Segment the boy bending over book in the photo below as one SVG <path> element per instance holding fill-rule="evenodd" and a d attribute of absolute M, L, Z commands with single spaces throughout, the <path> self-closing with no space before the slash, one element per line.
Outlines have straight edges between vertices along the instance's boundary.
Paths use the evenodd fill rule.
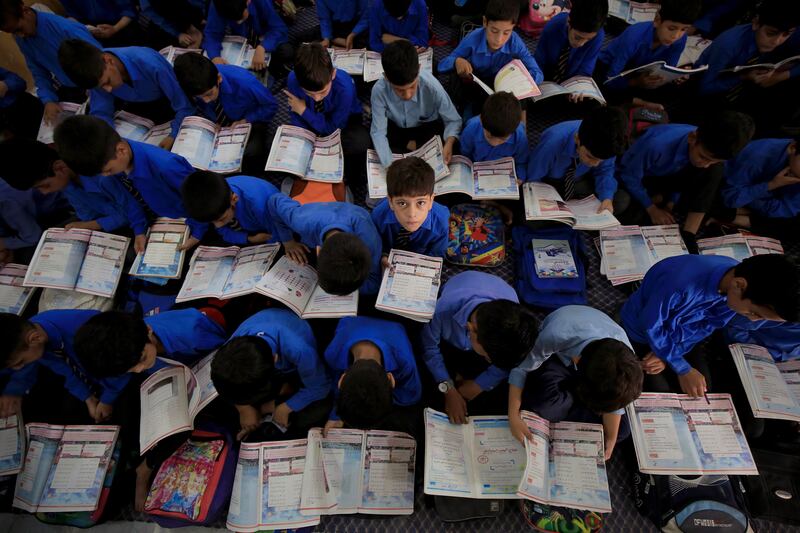
<path fill-rule="evenodd" d="M 373 0 L 369 6 L 369 49 L 378 52 L 383 52 L 388 45 L 401 40 L 409 42 L 420 51 L 424 50 L 428 45 L 429 35 L 429 24 L 426 1 L 422 0 Z"/>
<path fill-rule="evenodd" d="M 623 408 L 638 397 L 642 392 L 643 372 L 624 330 L 603 312 L 587 306 L 570 305 L 559 308 L 545 318 L 534 346 L 521 365 L 511 371 L 509 378 L 509 398 L 508 415 L 511 432 L 520 442 L 532 435 L 520 416 L 520 409 L 531 411 L 552 422 L 564 421 L 602 423 L 605 440 L 605 459 L 610 459 L 616 443 L 630 436 L 630 428 Z"/>

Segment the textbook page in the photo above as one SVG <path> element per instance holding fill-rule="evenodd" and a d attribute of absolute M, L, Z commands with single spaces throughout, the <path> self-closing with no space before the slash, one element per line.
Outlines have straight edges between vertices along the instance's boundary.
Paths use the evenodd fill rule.
<path fill-rule="evenodd" d="M 158 218 L 149 229 L 145 253 L 137 255 L 129 274 L 140 277 L 155 277 L 173 279 L 179 278 L 182 270 L 185 251 L 178 249 L 189 236 L 189 229 L 182 219 Z"/>
<path fill-rule="evenodd" d="M 348 316 L 356 316 L 358 305 L 358 289 L 347 295 L 341 296 L 328 294 L 317 284 L 313 289 L 311 296 L 306 305 L 301 315 L 303 319 L 314 318 L 338 318 Z"/>
<path fill-rule="evenodd" d="M 414 483 L 416 452 L 416 442 L 410 435 L 394 432 L 372 430 L 367 432 L 365 438 L 365 461 L 363 473 L 363 498 L 358 512 L 369 514 L 389 514 L 394 515 L 405 514 L 409 515 L 413 513 L 414 505 Z"/>
<path fill-rule="evenodd" d="M 221 45 L 221 57 L 229 64 L 241 67 L 247 69 L 251 66 L 255 51 L 248 43 L 245 37 L 233 35 L 228 35 L 223 38 Z M 265 59 L 267 65 L 269 65 L 270 55 L 268 52 Z"/>
<path fill-rule="evenodd" d="M 216 353 L 216 350 L 211 353 L 195 364 L 189 372 L 185 371 L 191 378 L 192 390 L 190 391 L 189 410 L 189 414 L 192 420 L 209 404 L 219 396 L 211 378 L 211 363 Z"/>
<path fill-rule="evenodd" d="M 468 424 L 461 425 L 451 424 L 446 414 L 427 408 L 425 408 L 425 449 L 424 472 L 424 494 L 458 497 L 477 497 L 474 488 L 476 475 L 472 468 L 471 439 L 466 436 L 472 430 Z"/>
<path fill-rule="evenodd" d="M 697 240 L 698 251 L 700 255 L 719 255 L 729 257 L 741 261 L 753 255 L 746 238 L 739 234 L 707 238 Z"/>
<path fill-rule="evenodd" d="M 433 316 L 440 286 L 443 263 L 442 258 L 437 258 L 400 250 L 391 249 L 388 260 L 390 266 L 384 270 L 383 277 L 375 307 L 381 310 L 409 318 L 421 322 L 428 322 Z"/>
<path fill-rule="evenodd" d="M 420 158 L 430 165 L 434 171 L 435 179 L 437 180 L 441 179 L 449 174 L 449 170 L 444 161 L 442 140 L 440 136 L 436 135 L 419 148 L 411 152 L 405 154 L 401 157 L 408 157 L 415 156 Z"/>
<path fill-rule="evenodd" d="M 643 226 L 640 228 L 651 254 L 653 264 L 667 258 L 681 255 L 685 255 L 689 253 L 685 243 L 681 236 L 679 227 L 676 223 L 671 225 Z"/>
<path fill-rule="evenodd" d="M 140 391 L 141 417 L 140 422 L 140 454 L 143 455 L 161 439 L 179 432 L 192 429 L 192 420 L 189 413 L 189 395 L 184 365 L 167 367 L 156 372 L 150 376 L 141 384 Z"/>
<path fill-rule="evenodd" d="M 13 506 L 32 513 L 37 511 L 44 490 L 48 475 L 52 466 L 64 430 L 64 426 L 53 426 L 45 424 L 34 423 L 25 425 L 28 443 L 21 472 L 17 477 L 13 502 Z"/>
<path fill-rule="evenodd" d="M 80 229 L 67 230 L 62 228 L 50 228 L 43 233 L 26 273 L 23 285 L 27 287 L 43 287 L 65 289 L 74 289 L 77 282 L 86 251 L 92 234 L 92 230 Z"/>
<path fill-rule="evenodd" d="M 368 196 L 372 199 L 379 199 L 387 196 L 386 170 L 381 163 L 380 159 L 376 151 L 372 149 L 367 149 L 366 162 L 368 185 Z M 392 154 L 393 160 L 403 159 L 401 155 Z"/>
<path fill-rule="evenodd" d="M 330 135 L 325 137 L 316 137 L 313 145 L 313 149 L 305 176 L 307 180 L 328 183 L 340 183 L 343 179 L 343 172 L 344 168 L 343 155 L 343 151 L 341 141 L 341 131 L 338 129 Z"/>
<path fill-rule="evenodd" d="M 155 126 L 154 122 L 146 118 L 124 111 L 118 111 L 114 116 L 114 128 L 120 136 L 126 139 L 136 141 L 143 141 L 151 129 Z"/>
<path fill-rule="evenodd" d="M 241 170 L 244 154 L 251 130 L 251 126 L 248 122 L 234 126 L 219 128 L 216 133 L 213 149 L 207 170 L 220 173 L 226 173 L 235 172 Z"/>
<path fill-rule="evenodd" d="M 640 22 L 652 22 L 660 9 L 660 5 L 656 3 L 639 2 L 635 1 L 630 1 L 629 4 L 630 8 L 627 21 L 630 24 L 634 24 Z"/>
<path fill-rule="evenodd" d="M 514 159 L 510 156 L 496 160 L 480 162 L 474 162 L 472 166 L 473 174 L 473 188 L 471 196 L 476 200 L 483 199 L 489 200 L 494 199 L 503 199 L 512 200 L 519 199 L 519 189 L 516 176 Z"/>
<path fill-rule="evenodd" d="M 604 513 L 612 512 L 610 493 L 604 455 L 603 429 L 601 424 L 559 422 L 551 426 L 550 457 L 549 455 L 550 487 L 549 504 L 577 509 L 586 509 Z"/>
<path fill-rule="evenodd" d="M 376 81 L 382 77 L 384 72 L 381 59 L 381 54 L 373 51 L 367 51 L 365 55 L 364 72 L 364 80 L 366 83 Z M 429 48 L 419 54 L 419 60 L 420 70 L 425 70 L 432 73 L 433 67 L 433 49 Z"/>
<path fill-rule="evenodd" d="M 227 517 L 226 527 L 232 531 L 249 532 L 258 531 L 261 519 L 261 489 L 262 485 L 260 473 L 261 455 L 261 443 L 253 443 L 243 442 L 240 447 Z"/>
<path fill-rule="evenodd" d="M 733 344 L 729 347 L 754 415 L 759 418 L 772 418 L 790 420 L 800 422 L 800 400 L 793 392 L 786 380 L 784 375 L 774 361 L 768 350 L 760 346 L 748 344 Z"/>
<path fill-rule="evenodd" d="M 452 193 L 460 193 L 472 196 L 474 192 L 474 179 L 472 167 L 472 163 L 467 157 L 460 155 L 453 155 L 449 165 L 449 175 L 442 179 L 435 182 L 434 191 L 435 196 Z"/>
<path fill-rule="evenodd" d="M 274 243 L 252 246 L 240 249 L 233 263 L 231 271 L 221 293 L 220 299 L 227 299 L 253 292 L 256 285 L 267 272 L 272 264 L 280 248 L 280 244 Z"/>
<path fill-rule="evenodd" d="M 651 266 L 651 253 L 638 226 L 622 226 L 615 229 L 600 231 L 601 250 L 606 275 L 609 279 L 616 278 L 629 278 L 641 279 Z"/>
<path fill-rule="evenodd" d="M 780 71 L 792 69 L 797 63 L 800 63 L 800 55 L 796 55 L 785 59 L 779 62 L 773 64 L 771 63 L 762 63 L 750 65 L 742 65 L 720 71 L 723 72 L 737 73 L 739 72 L 753 70 L 764 70 L 768 71 L 773 70 L 780 70 Z"/>
<path fill-rule="evenodd" d="M 322 428 L 313 428 L 308 431 L 306 460 L 302 483 L 302 493 L 300 507 L 301 515 L 312 515 L 327 514 L 337 506 L 336 498 L 327 479 L 326 473 L 323 465 L 322 434 Z"/>
<path fill-rule="evenodd" d="M 779 240 L 771 238 L 747 234 L 745 238 L 753 256 L 762 255 L 777 254 L 781 255 L 784 254 L 784 249 Z"/>
<path fill-rule="evenodd" d="M 676 80 L 706 71 L 709 67 L 706 65 L 696 68 L 686 67 L 673 67 L 662 61 L 658 61 L 624 71 L 615 76 L 609 77 L 604 83 L 606 84 L 618 78 L 633 76 L 656 76 L 660 78 L 659 87 L 663 86 Z"/>
<path fill-rule="evenodd" d="M 525 450 L 523 445 L 513 437 L 509 428 L 507 416 L 479 416 L 470 418 L 470 425 L 473 431 L 472 438 L 472 449 L 474 457 L 472 464 L 476 474 L 474 488 L 478 498 L 518 499 L 517 490 L 525 469 Z"/>
<path fill-rule="evenodd" d="M 693 66 L 697 61 L 704 51 L 712 42 L 712 40 L 704 38 L 698 35 L 687 36 L 686 44 L 683 51 L 677 63 L 678 67 L 689 66 Z"/>
<path fill-rule="evenodd" d="M 319 515 L 304 516 L 300 512 L 302 483 L 306 460 L 307 443 L 306 439 L 278 442 L 266 442 L 261 444 L 262 459 L 260 476 L 261 476 L 260 529 L 276 530 L 281 529 L 294 529 L 313 526 L 319 523 Z M 237 531 L 249 531 L 237 528 L 233 528 Z"/>
<path fill-rule="evenodd" d="M 183 157 L 195 168 L 207 170 L 210 166 L 218 129 L 215 124 L 209 120 L 198 116 L 187 116 L 182 122 L 171 151 L 175 154 Z"/>
<path fill-rule="evenodd" d="M 159 54 L 167 60 L 170 64 L 174 66 L 174 62 L 177 57 L 186 53 L 202 53 L 202 49 L 192 49 L 176 47 L 171 45 L 166 47 L 159 50 Z"/>
<path fill-rule="evenodd" d="M 23 428 L 21 422 L 21 418 L 15 415 L 4 418 L 0 418 L 0 475 L 10 475 L 18 473 L 22 467 L 22 458 L 25 442 L 25 438 Z"/>
<path fill-rule="evenodd" d="M 300 265 L 294 262 L 286 256 L 282 256 L 275 264 L 262 278 L 255 287 L 255 291 L 277 300 L 283 303 L 301 317 L 314 289 L 317 285 L 318 275 L 311 265 Z"/>
<path fill-rule="evenodd" d="M 222 293 L 230 275 L 233 265 L 240 249 L 236 246 L 226 247 L 217 247 L 199 246 L 193 253 L 188 271 L 183 284 L 176 298 L 176 303 L 200 298 L 221 297 Z"/>
<path fill-rule="evenodd" d="M 76 291 L 110 298 L 114 296 L 121 277 L 124 263 L 130 240 L 126 237 L 94 231 L 91 235 L 75 287 Z"/>
<path fill-rule="evenodd" d="M 7 263 L 4 265 L 0 266 L 0 312 L 10 313 L 20 315 L 24 312 L 36 288 L 22 286 L 29 266 L 11 263 Z"/>
<path fill-rule="evenodd" d="M 573 94 L 591 98 L 605 105 L 606 101 L 596 83 L 591 77 L 583 76 L 575 76 L 566 80 L 560 84 L 550 81 L 543 82 L 539 87 L 541 95 L 532 97 L 535 102 L 557 95 Z"/>
<path fill-rule="evenodd" d="M 551 491 L 550 490 L 550 422 L 537 416 L 533 413 L 523 410 L 519 414 L 531 433 L 531 439 L 524 439 L 526 459 L 525 469 L 516 493 L 521 497 L 545 504 L 549 504 Z"/>
<path fill-rule="evenodd" d="M 548 184 L 537 182 L 527 182 L 523 184 L 523 197 L 526 220 L 552 220 L 564 223 L 571 226 L 575 221 L 575 217 L 565 203 L 555 188 Z"/>
<path fill-rule="evenodd" d="M 573 228 L 577 230 L 598 230 L 616 227 L 621 224 L 618 220 L 609 210 L 604 210 L 598 213 L 601 202 L 593 194 L 582 199 L 572 200 L 565 202 L 566 207 L 571 211 L 576 221 Z"/>
<path fill-rule="evenodd" d="M 495 92 L 500 92 L 505 91 L 510 92 L 520 100 L 541 95 L 541 92 L 524 64 L 518 59 L 514 59 L 499 70 L 494 79 L 494 88 Z"/>
<path fill-rule="evenodd" d="M 57 102 L 61 109 L 56 119 L 48 124 L 43 116 L 40 124 L 37 141 L 47 144 L 52 144 L 54 141 L 53 137 L 55 128 L 69 116 L 85 114 L 88 101 L 82 104 L 78 104 L 70 102 Z"/>
<path fill-rule="evenodd" d="M 316 141 L 316 135 L 309 130 L 289 125 L 282 125 L 277 130 L 271 146 L 265 170 L 279 172 L 287 172 L 305 179 Z"/>
<path fill-rule="evenodd" d="M 366 49 L 356 49 L 346 50 L 334 48 L 327 49 L 331 57 L 334 68 L 340 69 L 351 75 L 356 75 L 360 76 L 364 74 L 366 59 Z"/>
<path fill-rule="evenodd" d="M 333 498 L 336 502 L 336 506 L 325 513 L 328 514 L 348 514 L 357 513 L 362 502 L 362 487 L 364 467 L 364 432 L 360 430 L 348 429 L 331 429 L 322 440 L 323 471 Z"/>
<path fill-rule="evenodd" d="M 154 126 L 147 134 L 143 140 L 143 142 L 150 145 L 157 146 L 167 137 L 171 136 L 171 123 L 168 122 L 163 124 Z"/>

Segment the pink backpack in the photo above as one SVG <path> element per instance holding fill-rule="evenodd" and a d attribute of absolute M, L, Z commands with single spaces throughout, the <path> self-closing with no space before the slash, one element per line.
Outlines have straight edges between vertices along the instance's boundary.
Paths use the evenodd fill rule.
<path fill-rule="evenodd" d="M 519 22 L 519 29 L 526 34 L 532 37 L 538 37 L 546 23 L 560 13 L 569 11 L 570 7 L 570 0 L 528 0 L 529 7 L 528 13 L 521 16 Z"/>

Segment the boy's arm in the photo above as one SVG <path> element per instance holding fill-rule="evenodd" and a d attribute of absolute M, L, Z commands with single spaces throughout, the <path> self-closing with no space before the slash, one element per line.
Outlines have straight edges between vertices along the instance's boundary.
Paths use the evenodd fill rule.
<path fill-rule="evenodd" d="M 28 393 L 35 384 L 38 376 L 38 371 L 39 365 L 38 360 L 27 364 L 18 370 L 10 370 L 10 375 L 2 393 L 3 396 L 16 396 L 21 397 Z"/>
<path fill-rule="evenodd" d="M 131 377 L 130 373 L 126 373 L 119 376 L 104 378 L 100 381 L 102 388 L 102 392 L 99 398 L 100 402 L 107 405 L 112 406 L 116 401 L 130 381 Z"/>
<path fill-rule="evenodd" d="M 299 376 L 303 386 L 290 398 L 285 403 L 295 412 L 301 410 L 313 402 L 327 397 L 330 391 L 331 387 L 330 379 L 320 358 L 315 349 L 310 349 L 296 354 L 293 358 L 296 362 Z"/>
<path fill-rule="evenodd" d="M 423 358 L 433 378 L 435 386 L 452 378 L 451 377 L 445 365 L 443 356 L 440 350 L 439 345 L 441 341 L 441 331 L 442 321 L 448 318 L 442 316 L 442 314 L 434 314 L 433 319 L 423 327 L 421 334 L 421 339 L 423 350 Z"/>
<path fill-rule="evenodd" d="M 316 8 L 320 29 L 321 37 L 325 40 L 331 41 L 333 39 L 332 18 L 332 13 L 327 1 L 331 0 L 316 0 Z"/>
<path fill-rule="evenodd" d="M 470 59 L 472 50 L 469 44 L 470 41 L 468 36 L 461 40 L 455 49 L 444 59 L 438 64 L 438 72 L 441 73 L 452 71 L 455 67 L 455 61 L 459 58 Z"/>
<path fill-rule="evenodd" d="M 609 460 L 611 457 L 618 437 L 621 419 L 622 415 L 618 413 L 603 413 L 602 418 L 605 452 L 605 461 Z"/>
<path fill-rule="evenodd" d="M 33 59 L 25 54 L 26 63 L 31 72 L 37 92 L 37 96 L 41 100 L 43 104 L 56 103 L 59 101 L 53 82 L 53 78 L 50 72 Z"/>
<path fill-rule="evenodd" d="M 427 6 L 424 1 L 417 2 L 419 10 L 416 27 L 409 39 L 415 46 L 426 48 L 428 47 L 429 39 L 429 34 Z"/>
<path fill-rule="evenodd" d="M 172 69 L 166 64 L 164 70 L 160 70 L 157 75 L 158 84 L 165 96 L 170 102 L 172 108 L 176 115 L 172 121 L 170 135 L 173 139 L 177 138 L 180 126 L 185 117 L 189 116 L 195 113 L 195 108 L 191 103 L 185 93 L 180 86 Z M 167 61 L 159 55 L 159 63 Z"/>
<path fill-rule="evenodd" d="M 443 141 L 446 143 L 450 138 L 458 139 L 462 124 L 462 120 L 451 99 L 445 90 L 437 80 L 436 83 L 436 92 L 438 100 L 438 112 L 444 123 Z"/>
<path fill-rule="evenodd" d="M 125 225 L 126 220 L 122 211 L 118 209 L 107 209 L 106 212 L 112 212 L 106 216 L 97 206 L 93 205 L 93 197 L 78 191 L 72 191 L 67 195 L 67 199 L 74 210 L 78 218 L 82 221 L 96 221 L 104 232 L 112 231 Z M 106 196 L 105 200 L 110 205 L 115 207 L 113 198 Z"/>
<path fill-rule="evenodd" d="M 557 145 L 552 138 L 552 136 L 545 133 L 540 140 L 540 142 L 528 153 L 528 163 L 525 175 L 526 179 L 521 181 L 540 182 L 550 175 L 553 163 L 557 157 Z"/>
<path fill-rule="evenodd" d="M 551 20 L 545 24 L 534 52 L 534 59 L 541 68 L 547 68 L 551 73 L 553 59 L 559 52 L 554 51 L 554 41 L 558 38 L 556 31 L 561 29 L 560 24 L 557 28 L 557 21 Z"/>
<path fill-rule="evenodd" d="M 240 246 L 247 245 L 248 243 L 248 234 L 244 231 L 234 231 L 228 225 L 216 228 L 215 228 L 219 236 L 227 243 Z"/>
<path fill-rule="evenodd" d="M 107 122 L 113 127 L 113 118 L 115 110 L 114 99 L 113 94 L 99 88 L 90 90 L 90 100 L 91 104 L 90 115 L 101 118 Z"/>
<path fill-rule="evenodd" d="M 708 66 L 707 70 L 701 74 L 699 92 L 702 95 L 719 94 L 725 93 L 743 82 L 738 74 L 728 73 L 723 73 L 720 71 L 737 66 L 735 47 L 725 45 L 725 42 L 714 42 L 707 50 L 708 53 L 701 57 Z M 694 66 L 698 67 L 703 65 L 699 60 Z"/>
<path fill-rule="evenodd" d="M 252 74 L 248 73 L 252 79 L 252 84 L 248 84 L 247 91 L 251 98 L 251 104 L 249 105 L 245 114 L 245 119 L 251 123 L 270 123 L 276 114 L 278 107 L 278 102 L 272 93 Z M 268 147 L 263 148 L 268 150 Z"/>
<path fill-rule="evenodd" d="M 72 368 L 65 360 L 53 355 L 49 356 L 46 354 L 40 361 L 56 374 L 63 376 L 65 380 L 64 385 L 68 392 L 78 399 L 85 402 L 92 394 L 87 385 L 73 372 Z M 66 357 L 70 357 L 68 354 Z"/>
<path fill-rule="evenodd" d="M 285 213 L 289 210 L 297 207 L 301 204 L 283 194 L 272 194 L 267 201 L 268 211 L 274 224 L 277 236 L 281 243 L 285 243 L 293 240 L 293 232 L 289 224 L 286 220 Z"/>
<path fill-rule="evenodd" d="M 275 10 L 271 0 L 265 0 L 261 3 L 266 7 L 267 21 L 267 29 L 266 33 L 261 41 L 261 46 L 268 52 L 273 52 L 282 44 L 288 42 L 288 29 L 286 25 Z"/>
<path fill-rule="evenodd" d="M 132 229 L 135 235 L 145 235 L 149 227 L 147 218 L 140 204 L 124 187 L 116 176 L 107 176 L 100 180 L 100 188 L 109 195 L 113 199 L 115 204 L 125 216 L 126 222 Z"/>
<path fill-rule="evenodd" d="M 619 169 L 618 180 L 624 184 L 625 188 L 645 209 L 653 205 L 652 201 L 643 183 L 646 170 L 649 166 L 648 161 L 648 151 L 645 147 L 634 144 L 624 155 Z"/>
<path fill-rule="evenodd" d="M 544 74 L 536 61 L 521 38 L 515 34 L 512 34 L 512 38 L 513 42 L 511 51 L 512 57 L 519 58 L 525 66 L 536 83 L 537 84 L 541 84 L 544 80 Z"/>
<path fill-rule="evenodd" d="M 796 190 L 776 196 L 772 195 L 769 197 L 755 200 L 749 204 L 754 209 L 763 213 L 769 213 L 770 218 L 791 218 L 800 214 L 800 193 Z"/>
<path fill-rule="evenodd" d="M 16 202 L 3 201 L 3 211 L 0 215 L 0 218 L 8 228 L 14 231 L 15 235 L 6 237 L 0 237 L 0 243 L 4 249 L 12 250 L 29 247 L 37 245 L 42 234 L 42 230 L 33 213 L 29 212 Z"/>
<path fill-rule="evenodd" d="M 603 28 L 601 28 L 593 39 L 581 48 L 586 49 L 582 52 L 584 53 L 582 60 L 578 66 L 576 71 L 576 75 L 587 76 L 591 77 L 595 69 L 598 58 L 604 41 L 605 33 Z"/>
<path fill-rule="evenodd" d="M 605 160 L 591 171 L 595 181 L 595 192 L 598 198 L 601 202 L 607 200 L 612 200 L 618 188 L 618 183 L 614 176 L 616 157 Z"/>
<path fill-rule="evenodd" d="M 684 300 L 681 294 L 672 294 L 664 298 L 658 298 L 658 294 L 640 311 L 642 317 L 639 323 L 651 325 L 645 330 L 649 345 L 654 354 L 661 359 L 679 376 L 686 374 L 693 369 L 684 357 L 694 346 L 697 342 L 693 340 L 684 340 L 688 332 L 676 331 L 676 315 L 684 308 Z M 672 314 L 671 310 L 677 311 Z"/>
<path fill-rule="evenodd" d="M 214 59 L 221 57 L 221 46 L 222 40 L 225 34 L 225 30 L 227 25 L 226 21 L 219 16 L 212 1 L 209 7 L 202 45 L 209 58 Z"/>
<path fill-rule="evenodd" d="M 474 382 L 481 388 L 481 391 L 485 392 L 491 390 L 499 384 L 506 380 L 509 376 L 509 372 L 491 364 L 488 368 L 475 378 Z"/>
<path fill-rule="evenodd" d="M 381 239 L 382 249 L 383 254 L 387 254 L 391 248 L 391 229 L 389 225 L 384 223 L 381 216 L 387 213 L 382 209 L 378 210 L 376 206 L 370 213 L 371 218 Z"/>
<path fill-rule="evenodd" d="M 522 131 L 522 134 L 517 136 L 517 140 L 514 149 L 515 172 L 519 181 L 523 182 L 527 181 L 527 172 L 529 152 L 529 147 L 526 135 L 523 128 L 518 128 L 518 131 Z"/>
<path fill-rule="evenodd" d="M 0 68 L 0 80 L 6 84 L 7 88 L 6 97 L 24 92 L 26 88 L 26 83 L 22 78 L 13 72 L 2 68 Z"/>
<path fill-rule="evenodd" d="M 352 31 L 352 33 L 358 35 L 369 29 L 369 9 L 368 0 L 358 0 L 358 10 L 357 14 L 358 20 L 355 26 Z"/>
<path fill-rule="evenodd" d="M 396 358 L 399 363 L 399 367 L 394 373 L 395 383 L 394 397 L 396 405 L 405 406 L 415 405 L 420 402 L 422 395 L 422 386 L 413 351 L 410 341 L 403 330 L 397 341 L 395 348 L 398 352 Z"/>
<path fill-rule="evenodd" d="M 431 241 L 428 245 L 426 255 L 429 255 L 433 257 L 445 257 L 449 241 L 449 228 L 444 227 L 440 230 L 436 230 L 432 237 Z M 447 220 L 445 220 L 446 224 Z"/>
<path fill-rule="evenodd" d="M 606 61 L 607 69 L 606 73 L 607 79 L 617 75 L 624 71 L 627 64 L 637 44 L 634 39 L 629 26 L 622 34 L 612 41 L 602 54 L 603 60 Z M 604 86 L 614 89 L 622 89 L 628 86 L 627 78 L 618 78 Z M 607 80 L 601 80 L 602 83 Z"/>
<path fill-rule="evenodd" d="M 184 157 L 172 153 L 168 153 L 168 157 L 164 158 L 159 164 L 159 170 L 165 182 L 169 184 L 172 189 L 180 195 L 181 186 L 185 178 L 190 174 L 194 172 L 194 168 L 188 162 Z M 187 217 L 185 222 L 190 229 L 191 236 L 199 240 L 204 236 L 208 229 L 209 224 L 199 222 L 194 219 Z"/>
<path fill-rule="evenodd" d="M 370 133 L 374 147 L 384 168 L 388 168 L 393 161 L 391 149 L 387 138 L 388 122 L 388 110 L 382 94 L 378 94 L 376 89 L 380 86 L 376 83 L 373 87 L 371 98 L 372 116 L 370 129 Z"/>
<path fill-rule="evenodd" d="M 162 16 L 150 6 L 149 0 L 140 0 L 140 5 L 141 13 L 153 24 L 177 40 L 181 32 L 169 21 Z M 203 45 L 206 44 L 204 38 Z"/>
<path fill-rule="evenodd" d="M 382 38 L 383 29 L 381 21 L 380 14 L 382 7 L 381 3 L 376 1 L 377 2 L 372 2 L 369 8 L 369 48 L 374 51 L 382 53 L 384 49 Z"/>
<path fill-rule="evenodd" d="M 510 429 L 514 437 L 521 442 L 526 438 L 531 438 L 531 434 L 530 430 L 522 419 L 520 414 L 522 399 L 523 388 L 509 384 L 508 409 L 508 416 Z"/>

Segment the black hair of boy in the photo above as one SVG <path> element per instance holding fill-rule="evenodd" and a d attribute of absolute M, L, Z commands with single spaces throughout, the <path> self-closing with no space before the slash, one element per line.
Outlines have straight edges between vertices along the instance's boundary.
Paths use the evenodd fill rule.
<path fill-rule="evenodd" d="M 342 296 L 347 295 L 359 289 L 369 275 L 372 262 L 370 251 L 361 238 L 352 233 L 339 232 L 331 235 L 325 239 L 318 256 L 317 263 L 319 278 L 318 282 L 321 288 L 329 294 Z"/>
<path fill-rule="evenodd" d="M 382 0 L 385 9 L 387 13 L 391 16 L 395 18 L 400 18 L 406 15 L 411 4 L 412 0 Z M 379 0 L 372 0 L 377 1 Z"/>
<path fill-rule="evenodd" d="M 24 4 L 23 0 L 0 0 L 0 27 L 6 27 L 10 22 L 12 20 L 16 21 L 22 17 Z"/>
<path fill-rule="evenodd" d="M 110 160 L 115 158 L 117 145 L 121 142 L 120 136 L 109 124 L 99 117 L 87 115 L 76 115 L 67 118 L 57 126 L 54 132 L 54 142 L 62 160 L 75 172 L 81 175 L 90 176 L 98 175 Z"/>
<path fill-rule="evenodd" d="M 750 141 L 755 131 L 755 123 L 749 115 L 734 111 L 721 111 L 710 115 L 701 122 L 697 130 L 697 141 L 714 157 L 718 159 L 727 160 L 734 158 Z"/>
<path fill-rule="evenodd" d="M 0 175 L 4 181 L 17 190 L 25 191 L 34 187 L 40 182 L 53 175 L 53 165 L 59 158 L 57 152 L 51 147 L 35 140 L 15 137 L 0 143 Z"/>
<path fill-rule="evenodd" d="M 745 259 L 734 268 L 734 276 L 744 278 L 747 282 L 747 286 L 742 295 L 742 299 L 750 299 L 754 304 L 773 308 L 776 313 L 786 321 L 793 322 L 797 321 L 800 310 L 800 269 L 784 255 L 771 254 L 750 257 Z"/>
<path fill-rule="evenodd" d="M 387 194 L 389 198 L 398 197 L 409 197 L 428 196 L 433 194 L 435 183 L 435 174 L 429 164 L 419 157 L 413 156 L 394 161 L 389 167 L 386 174 L 387 188 Z"/>
<path fill-rule="evenodd" d="M 149 340 L 148 329 L 144 320 L 129 313 L 117 311 L 107 311 L 94 316 L 85 323 L 77 330 L 74 340 L 74 349 L 76 354 L 88 373 L 97 378 L 123 375 L 139 363 L 144 349 Z"/>
<path fill-rule="evenodd" d="M 789 31 L 796 28 L 800 25 L 800 7 L 797 2 L 787 2 L 784 0 L 763 0 L 759 5 L 756 12 L 758 24 L 763 25 L 770 26 L 782 32 Z"/>
<path fill-rule="evenodd" d="M 0 368 L 9 368 L 14 359 L 14 354 L 26 348 L 25 344 L 24 336 L 30 326 L 28 321 L 12 313 L 0 313 Z"/>
<path fill-rule="evenodd" d="M 334 70 L 334 68 L 330 55 L 324 47 L 319 43 L 303 43 L 298 47 L 295 58 L 294 69 L 295 75 L 300 86 L 305 90 L 313 92 L 322 90 L 331 81 Z"/>
<path fill-rule="evenodd" d="M 226 180 L 222 175 L 209 171 L 197 170 L 185 178 L 181 186 L 182 201 L 189 217 L 204 223 L 212 222 L 222 217 L 231 205 L 231 190 Z"/>
<path fill-rule="evenodd" d="M 199 96 L 205 93 L 217 85 L 219 73 L 217 68 L 211 60 L 199 53 L 186 53 L 177 57 L 174 62 L 174 72 L 179 83 L 184 92 L 191 98 Z"/>
<path fill-rule="evenodd" d="M 594 109 L 588 113 L 581 123 L 578 130 L 578 137 L 581 145 L 589 151 L 593 157 L 604 160 L 624 154 L 627 145 L 626 134 L 626 116 L 616 108 L 603 106 Z"/>
<path fill-rule="evenodd" d="M 213 0 L 214 6 L 219 16 L 225 19 L 236 22 L 242 20 L 243 14 L 248 5 L 248 0 Z"/>
<path fill-rule="evenodd" d="M 489 0 L 489 1 L 484 12 L 484 16 L 487 22 L 498 21 L 504 21 L 511 22 L 516 25 L 518 21 L 520 13 L 520 2 L 517 0 Z"/>
<path fill-rule="evenodd" d="M 482 126 L 494 137 L 499 138 L 505 138 L 513 134 L 521 122 L 522 110 L 518 99 L 511 92 L 496 92 L 487 98 L 483 106 L 480 118 Z"/>
<path fill-rule="evenodd" d="M 77 87 L 84 89 L 93 89 L 98 86 L 105 69 L 102 50 L 81 39 L 67 39 L 59 45 L 58 56 L 59 64 L 67 75 Z"/>
<path fill-rule="evenodd" d="M 585 33 L 597 33 L 604 25 L 608 16 L 608 2 L 605 0 L 572 0 L 572 6 L 568 16 L 569 25 L 574 30 Z"/>
<path fill-rule="evenodd" d="M 344 375 L 341 382 L 337 407 L 338 414 L 348 427 L 359 429 L 371 429 L 389 415 L 393 405 L 392 386 L 384 368 L 375 360 L 357 360 Z"/>
<path fill-rule="evenodd" d="M 410 41 L 404 40 L 398 40 L 386 45 L 381 60 L 385 76 L 389 83 L 396 86 L 405 86 L 415 81 L 419 75 L 420 70 L 418 53 L 416 48 Z"/>
<path fill-rule="evenodd" d="M 693 24 L 700 16 L 702 8 L 702 4 L 701 0 L 661 0 L 661 6 L 659 10 L 659 17 L 662 22 L 671 21 L 683 24 Z"/>
<path fill-rule="evenodd" d="M 476 309 L 477 340 L 489 356 L 493 365 L 499 368 L 509 370 L 519 365 L 532 347 L 538 334 L 538 324 L 535 316 L 521 305 L 509 300 L 499 299 L 480 304 Z"/>
<path fill-rule="evenodd" d="M 271 347 L 261 338 L 254 336 L 240 336 L 232 339 L 218 350 L 211 363 L 211 379 L 220 396 L 237 405 L 259 405 L 277 398 L 279 390 L 275 383 L 275 370 L 273 353 Z"/>
<path fill-rule="evenodd" d="M 639 397 L 642 391 L 644 376 L 640 362 L 631 349 L 624 343 L 615 339 L 607 338 L 594 341 L 585 347 L 577 364 L 578 377 L 575 391 L 576 395 L 587 408 L 596 413 L 609 413 L 624 407 Z"/>

